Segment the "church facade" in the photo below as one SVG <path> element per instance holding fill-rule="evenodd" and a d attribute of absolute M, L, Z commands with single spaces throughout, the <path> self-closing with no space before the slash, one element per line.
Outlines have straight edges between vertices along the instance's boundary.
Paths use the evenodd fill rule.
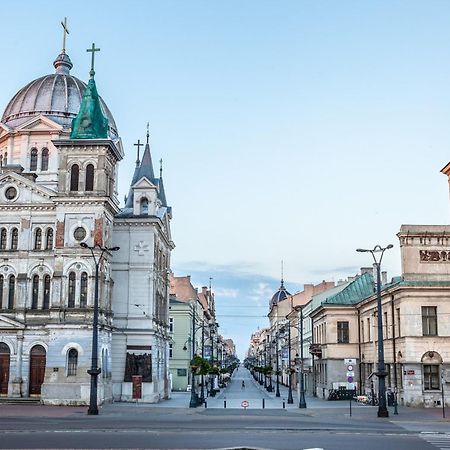
<path fill-rule="evenodd" d="M 64 49 L 54 62 L 55 72 L 32 81 L 18 92 L 7 105 L 0 123 L 0 397 L 36 397 L 46 404 L 84 405 L 89 403 L 90 377 L 87 372 L 91 365 L 95 285 L 97 281 L 99 295 L 98 336 L 98 402 L 131 400 L 132 375 L 142 375 L 142 401 L 153 402 L 168 397 L 170 392 L 168 364 L 168 278 L 171 251 L 174 247 L 170 232 L 171 208 L 167 206 L 162 179 L 154 176 L 148 137 L 142 160 L 138 160 L 125 207 L 120 209 L 117 191 L 118 164 L 125 155 L 113 116 L 97 92 L 92 66 L 88 85 L 70 74 L 72 64 Z M 96 278 L 96 262 L 100 268 Z"/>

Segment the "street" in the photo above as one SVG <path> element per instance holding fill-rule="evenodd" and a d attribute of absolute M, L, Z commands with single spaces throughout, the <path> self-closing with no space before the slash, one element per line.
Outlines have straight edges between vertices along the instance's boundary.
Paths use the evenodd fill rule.
<path fill-rule="evenodd" d="M 440 417 L 438 410 L 414 410 L 401 407 L 399 415 L 384 419 L 377 418 L 375 407 L 354 406 L 351 418 L 346 402 L 331 402 L 308 398 L 308 408 L 300 410 L 295 404 L 283 409 L 283 397 L 275 398 L 254 381 L 245 369 L 240 368 L 234 375 L 227 388 L 214 398 L 208 398 L 208 406 L 190 409 L 185 406 L 189 403 L 189 393 L 175 394 L 173 399 L 156 405 L 119 403 L 104 405 L 100 410 L 99 416 L 87 416 L 86 408 L 19 405 L 0 405 L 0 448 L 128 448 L 183 449 L 257 448 L 286 450 L 295 449 L 322 448 L 326 450 L 361 448 L 365 450 L 392 449 L 424 450 L 450 447 L 450 428 L 448 422 Z M 243 400 L 249 401 L 249 409 L 245 410 L 239 406 Z M 263 397 L 267 406 L 262 410 Z M 246 385 L 242 389 L 242 379 Z M 224 400 L 228 403 L 224 409 Z"/>

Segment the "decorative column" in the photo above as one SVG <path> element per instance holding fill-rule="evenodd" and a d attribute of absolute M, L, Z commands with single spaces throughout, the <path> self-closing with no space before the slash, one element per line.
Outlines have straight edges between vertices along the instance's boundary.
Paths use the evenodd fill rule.
<path fill-rule="evenodd" d="M 22 365 L 23 343 L 24 338 L 23 331 L 19 331 L 17 337 L 17 342 L 16 365 L 16 375 L 11 384 L 11 397 L 23 397 L 22 388 Z"/>

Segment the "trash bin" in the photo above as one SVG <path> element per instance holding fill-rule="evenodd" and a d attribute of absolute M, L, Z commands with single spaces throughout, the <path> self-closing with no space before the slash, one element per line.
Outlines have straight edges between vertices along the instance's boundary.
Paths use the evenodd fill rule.
<path fill-rule="evenodd" d="M 388 406 L 394 406 L 394 393 L 392 392 L 388 392 L 387 395 L 387 402 Z"/>

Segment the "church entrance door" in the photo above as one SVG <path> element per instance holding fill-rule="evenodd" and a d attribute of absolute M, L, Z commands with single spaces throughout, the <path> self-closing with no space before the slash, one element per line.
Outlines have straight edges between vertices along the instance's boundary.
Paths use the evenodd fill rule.
<path fill-rule="evenodd" d="M 39 396 L 41 393 L 41 386 L 44 380 L 45 373 L 46 359 L 46 352 L 44 348 L 40 345 L 36 345 L 31 349 L 30 356 L 30 379 L 29 396 Z"/>
<path fill-rule="evenodd" d="M 9 370 L 10 372 L 10 351 L 8 346 L 4 343 L 0 343 L 0 395 L 8 395 Z"/>

